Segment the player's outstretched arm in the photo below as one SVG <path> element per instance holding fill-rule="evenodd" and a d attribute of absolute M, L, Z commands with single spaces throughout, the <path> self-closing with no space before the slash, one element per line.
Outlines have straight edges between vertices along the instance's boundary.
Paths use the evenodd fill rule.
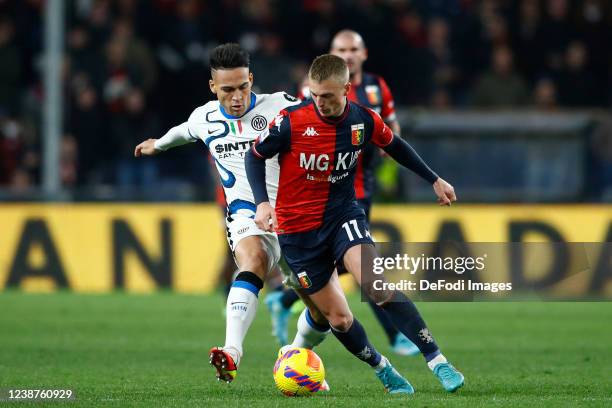
<path fill-rule="evenodd" d="M 135 157 L 148 156 L 154 155 L 161 152 L 155 148 L 155 142 L 159 139 L 148 139 L 143 142 L 139 144 L 135 147 L 134 155 Z"/>
<path fill-rule="evenodd" d="M 287 111 L 282 110 L 275 118 L 267 129 L 262 132 L 245 156 L 245 167 L 248 181 L 252 190 L 255 202 L 257 206 L 255 221 L 259 228 L 265 231 L 273 232 L 278 229 L 278 224 L 274 208 L 270 205 L 266 182 L 266 168 L 265 163 L 267 159 L 289 149 L 291 130 Z"/>
<path fill-rule="evenodd" d="M 257 207 L 255 218 L 255 222 L 259 228 L 265 231 L 273 232 L 278 226 L 274 210 L 269 201 L 265 177 L 265 164 L 266 158 L 260 157 L 251 149 L 247 153 L 245 157 L 245 167 L 248 179 Z"/>
<path fill-rule="evenodd" d="M 435 193 L 438 199 L 438 204 L 443 205 L 450 206 L 452 202 L 457 200 L 453 186 L 441 178 L 427 165 L 410 144 L 405 141 L 398 136 L 394 136 L 391 142 L 383 148 L 385 152 L 400 164 L 414 172 L 432 184 Z"/>
<path fill-rule="evenodd" d="M 438 198 L 438 203 L 442 206 L 450 206 L 452 202 L 457 201 L 457 198 L 453 186 L 442 178 L 438 177 L 438 178 L 433 184 L 433 188 L 435 193 Z"/>
<path fill-rule="evenodd" d="M 171 148 L 196 141 L 190 134 L 188 124 L 189 123 L 185 122 L 180 125 L 173 127 L 163 136 L 159 139 L 148 139 L 136 146 L 134 153 L 134 157 L 149 156 L 154 155 Z"/>
<path fill-rule="evenodd" d="M 269 202 L 263 202 L 259 204 L 258 203 L 255 218 L 255 222 L 258 227 L 264 231 L 273 232 L 278 228 L 278 224 L 274 208 L 273 208 Z"/>

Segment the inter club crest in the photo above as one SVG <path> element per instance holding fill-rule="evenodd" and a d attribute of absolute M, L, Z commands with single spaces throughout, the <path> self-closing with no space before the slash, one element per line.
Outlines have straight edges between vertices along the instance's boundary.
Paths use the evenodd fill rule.
<path fill-rule="evenodd" d="M 353 145 L 357 146 L 362 144 L 363 143 L 364 135 L 364 125 L 362 122 L 361 124 L 351 125 L 352 146 Z"/>
<path fill-rule="evenodd" d="M 265 129 L 266 128 L 268 124 L 266 118 L 261 115 L 256 115 L 256 116 L 252 118 L 251 123 L 252 128 L 257 131 L 261 131 Z"/>

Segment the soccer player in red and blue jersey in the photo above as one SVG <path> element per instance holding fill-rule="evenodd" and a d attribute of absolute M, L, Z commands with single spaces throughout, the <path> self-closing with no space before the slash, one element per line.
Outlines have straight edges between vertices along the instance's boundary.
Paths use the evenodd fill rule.
<path fill-rule="evenodd" d="M 329 52 L 344 59 L 348 65 L 351 87 L 347 95 L 348 100 L 369 108 L 378 113 L 394 134 L 400 135 L 401 131 L 399 123 L 396 118 L 393 96 L 383 77 L 363 71 L 363 65 L 369 55 L 361 34 L 351 30 L 343 30 L 334 35 Z M 358 203 L 364 209 L 368 225 L 370 221 L 370 211 L 375 190 L 375 169 L 381 161 L 380 149 L 373 144 L 369 144 L 364 147 L 358 159 L 354 182 L 355 193 Z M 290 307 L 300 298 L 292 289 L 287 289 L 282 292 L 271 292 L 265 299 L 266 304 L 271 313 L 274 332 L 281 344 L 287 344 L 287 331 Z M 386 334 L 392 350 L 399 355 L 414 355 L 419 353 L 418 348 L 394 326 L 391 320 L 385 312 L 373 302 L 369 302 L 371 308 Z M 305 84 L 298 95 L 302 100 L 310 98 L 310 88 Z M 340 275 L 347 270 L 339 270 Z"/>
<path fill-rule="evenodd" d="M 464 384 L 464 376 L 450 364 L 440 350 L 413 302 L 400 292 L 388 290 L 373 290 L 371 283 L 371 268 L 362 268 L 362 259 L 374 259 L 377 255 L 367 224 L 364 211 L 357 204 L 353 185 L 358 159 L 366 145 L 373 143 L 402 165 L 410 169 L 431 183 L 440 205 L 450 205 L 456 198 L 453 188 L 428 167 L 409 144 L 393 133 L 375 111 L 346 100 L 351 87 L 347 65 L 342 58 L 327 54 L 315 59 L 308 72 L 312 100 L 284 109 L 258 138 L 246 157 L 246 172 L 257 206 L 255 221 L 261 229 L 277 232 L 283 255 L 303 290 L 328 321 L 333 333 L 348 351 L 374 368 L 377 376 L 390 393 L 412 394 L 414 389 L 370 343 L 364 329 L 351 312 L 338 279 L 336 265 L 345 267 L 368 294 L 391 318 L 395 326 L 417 346 L 425 358 L 429 367 L 447 391 L 453 392 Z M 278 155 L 280 167 L 279 185 L 275 209 L 270 205 L 265 182 L 265 160 Z"/>
<path fill-rule="evenodd" d="M 335 35 L 331 43 L 330 54 L 336 55 L 344 59 L 347 63 L 351 87 L 347 95 L 348 100 L 369 108 L 378 113 L 394 134 L 401 135 L 401 129 L 396 117 L 393 96 L 385 80 L 380 76 L 363 70 L 363 65 L 367 59 L 368 52 L 363 39 L 359 33 L 351 30 L 342 30 Z M 379 161 L 379 149 L 374 145 L 368 145 L 360 156 L 356 171 L 354 183 L 356 198 L 366 213 L 368 219 L 373 196 L 375 191 L 375 169 Z M 303 86 L 298 95 L 300 99 L 310 98 L 310 90 L 308 86 Z"/>

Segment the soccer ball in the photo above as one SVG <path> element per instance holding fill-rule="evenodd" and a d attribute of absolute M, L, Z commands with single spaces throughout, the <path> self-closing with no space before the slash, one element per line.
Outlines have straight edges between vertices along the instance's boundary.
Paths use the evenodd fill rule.
<path fill-rule="evenodd" d="M 286 346 L 280 349 L 278 358 L 274 366 L 273 373 L 274 380 L 278 389 L 286 396 L 309 396 L 318 391 L 321 387 L 324 381 L 325 371 L 322 361 L 316 353 L 309 349 Z"/>

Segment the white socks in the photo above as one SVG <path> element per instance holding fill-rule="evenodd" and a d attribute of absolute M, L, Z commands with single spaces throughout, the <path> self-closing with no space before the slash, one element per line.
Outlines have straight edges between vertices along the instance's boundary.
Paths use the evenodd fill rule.
<path fill-rule="evenodd" d="M 243 352 L 242 345 L 247 332 L 256 314 L 258 299 L 257 295 L 252 290 L 252 288 L 238 287 L 235 282 L 231 288 L 227 298 L 226 311 L 226 340 L 223 348 L 232 356 L 237 367 Z"/>
<path fill-rule="evenodd" d="M 440 364 L 441 363 L 447 363 L 447 359 L 445 358 L 443 354 L 440 354 L 434 358 L 427 363 L 428 366 L 432 372 L 436 365 Z M 376 372 L 379 372 L 386 367 L 389 362 L 387 358 L 386 357 L 381 355 L 381 359 L 380 363 L 376 366 L 372 367 L 374 368 Z"/>
<path fill-rule="evenodd" d="M 329 326 L 326 328 L 315 323 L 309 314 L 307 307 L 301 313 L 297 323 L 297 332 L 291 346 L 311 349 L 320 344 L 325 338 L 330 331 Z"/>
<path fill-rule="evenodd" d="M 439 354 L 427 363 L 428 367 L 433 371 L 433 370 L 435 367 L 437 365 L 441 363 L 447 363 L 447 360 L 443 354 Z"/>
<path fill-rule="evenodd" d="M 381 359 L 378 365 L 377 365 L 373 367 L 376 372 L 378 373 L 388 365 L 389 363 L 388 359 L 383 355 L 381 355 Z"/>

